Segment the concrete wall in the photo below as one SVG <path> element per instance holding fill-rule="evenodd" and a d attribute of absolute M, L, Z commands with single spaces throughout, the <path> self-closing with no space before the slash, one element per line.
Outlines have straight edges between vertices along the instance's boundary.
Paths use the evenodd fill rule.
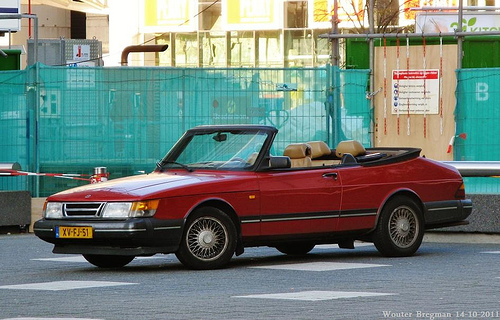
<path fill-rule="evenodd" d="M 461 232 L 492 233 L 500 233 L 500 195 L 468 195 L 467 197 L 473 200 L 473 211 L 467 220 L 471 223 L 469 225 L 453 227 L 441 229 L 435 229 L 441 231 Z"/>
<path fill-rule="evenodd" d="M 31 194 L 27 191 L 0 191 L 0 227 L 5 226 L 22 226 L 31 224 Z"/>
<path fill-rule="evenodd" d="M 29 232 L 33 232 L 33 226 L 34 222 L 42 218 L 42 212 L 44 203 L 46 199 L 47 198 L 32 198 L 31 205 L 31 220 L 32 222 L 29 228 Z"/>
<path fill-rule="evenodd" d="M 102 42 L 102 50 L 103 54 L 109 54 L 109 15 L 103 15 L 93 14 L 87 13 L 87 27 L 86 31 L 87 35 L 87 39 L 96 39 Z"/>

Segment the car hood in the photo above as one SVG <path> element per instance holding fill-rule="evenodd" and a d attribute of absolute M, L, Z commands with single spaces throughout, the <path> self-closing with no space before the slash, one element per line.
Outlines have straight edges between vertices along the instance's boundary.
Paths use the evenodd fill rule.
<path fill-rule="evenodd" d="M 257 183 L 254 172 L 240 172 L 236 173 L 232 172 L 184 172 L 171 171 L 162 173 L 153 173 L 116 179 L 100 183 L 87 185 L 63 191 L 49 197 L 49 201 L 133 201 L 145 199 L 215 193 L 257 190 Z"/>

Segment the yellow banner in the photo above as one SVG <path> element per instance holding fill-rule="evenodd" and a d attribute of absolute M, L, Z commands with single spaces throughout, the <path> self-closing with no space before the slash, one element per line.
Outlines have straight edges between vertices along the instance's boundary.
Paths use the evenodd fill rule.
<path fill-rule="evenodd" d="M 350 27 L 359 26 L 365 20 L 364 9 L 364 2 L 361 0 L 337 0 L 338 10 L 337 14 L 339 21 L 339 26 L 348 28 Z M 332 28 L 331 21 L 334 12 L 334 0 L 309 0 L 309 22 L 309 26 L 313 28 Z"/>
<path fill-rule="evenodd" d="M 198 27 L 198 0 L 144 0 L 144 21 L 143 26 L 146 32 L 177 32 L 182 31 L 184 32 L 197 31 Z"/>
<path fill-rule="evenodd" d="M 226 31 L 241 30 L 267 30 L 280 29 L 282 25 L 282 0 L 223 0 L 223 10 L 222 14 L 224 21 L 224 28 Z"/>

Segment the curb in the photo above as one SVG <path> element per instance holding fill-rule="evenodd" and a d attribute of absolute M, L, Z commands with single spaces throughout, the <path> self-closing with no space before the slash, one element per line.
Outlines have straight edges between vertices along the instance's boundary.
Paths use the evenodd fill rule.
<path fill-rule="evenodd" d="M 459 232 L 454 233 L 452 232 L 426 232 L 424 235 L 423 242 L 446 243 L 463 243 L 472 244 L 476 243 L 481 244 L 500 244 L 500 234 L 471 233 L 467 233 Z"/>

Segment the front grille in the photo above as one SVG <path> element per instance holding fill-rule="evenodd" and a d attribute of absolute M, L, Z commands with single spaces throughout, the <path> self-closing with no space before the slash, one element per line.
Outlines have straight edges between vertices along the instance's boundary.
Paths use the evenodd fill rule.
<path fill-rule="evenodd" d="M 76 217 L 74 218 L 83 217 L 81 218 L 88 217 L 99 217 L 102 208 L 104 207 L 105 203 L 99 202 L 84 202 L 82 203 L 65 203 L 63 206 L 64 215 L 67 217 Z"/>

